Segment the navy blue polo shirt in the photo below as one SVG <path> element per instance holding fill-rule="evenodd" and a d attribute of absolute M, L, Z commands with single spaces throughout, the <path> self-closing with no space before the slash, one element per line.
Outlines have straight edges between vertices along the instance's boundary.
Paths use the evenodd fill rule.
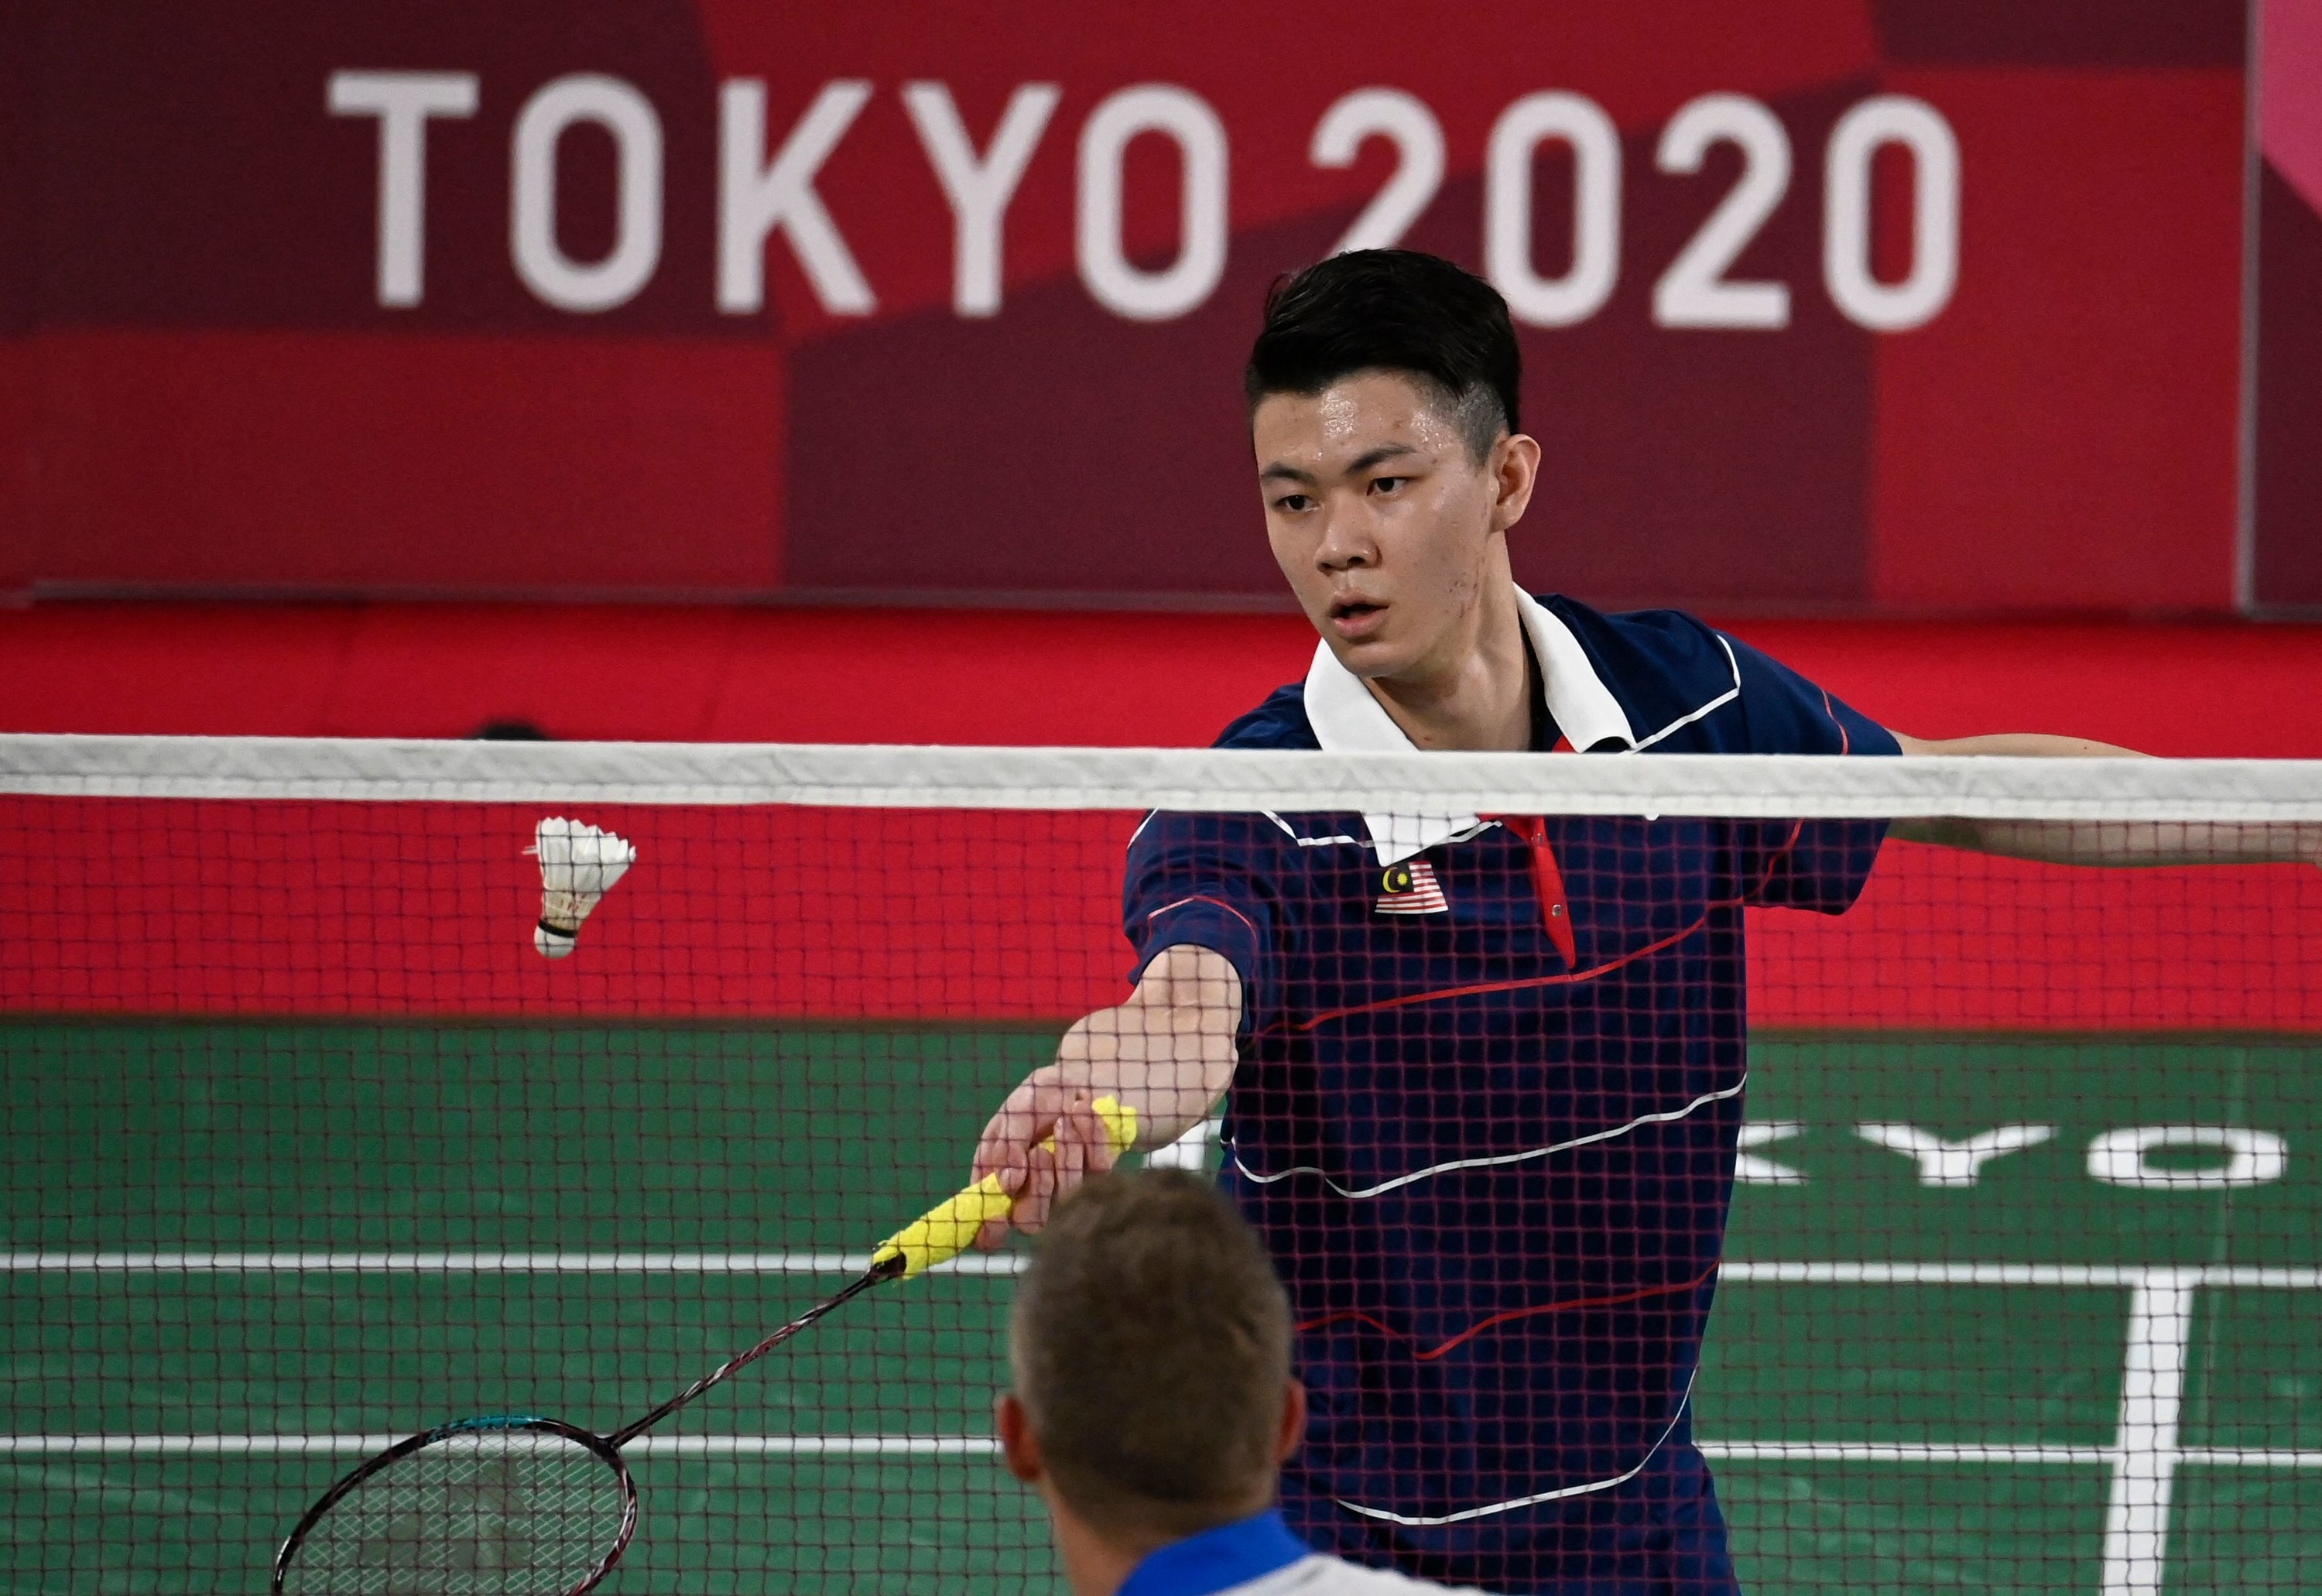
<path fill-rule="evenodd" d="M 1746 1081 L 1743 907 L 1773 904 L 1836 914 L 1860 892 L 1885 834 L 1881 822 L 1324 814 L 1154 815 L 1129 846 L 1124 907 L 1139 967 L 1173 944 L 1213 948 L 1239 971 L 1245 1012 L 1225 1131 L 1228 1188 L 1266 1242 L 1291 1292 L 1314 1418 L 1283 1488 L 1289 1521 L 1318 1548 L 1435 1578 L 1520 1591 L 1687 1555 L 1670 1527 L 1720 1529 L 1686 1412 L 1721 1254 Z M 1560 746 L 1609 752 L 1897 753 L 1892 734 L 1771 659 L 1681 613 L 1600 614 L 1567 598 L 1518 598 Z M 1321 648 L 1304 684 L 1285 686 L 1226 731 L 1220 746 L 1409 752 L 1412 746 L 1360 683 Z M 1718 1532 L 1698 1576 L 1730 1582 Z"/>

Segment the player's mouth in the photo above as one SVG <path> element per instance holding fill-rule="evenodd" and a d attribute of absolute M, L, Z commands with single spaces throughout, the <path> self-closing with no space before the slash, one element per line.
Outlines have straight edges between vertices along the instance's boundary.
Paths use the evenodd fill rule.
<path fill-rule="evenodd" d="M 1382 627 L 1388 606 L 1386 603 L 1360 595 L 1348 595 L 1333 600 L 1328 612 L 1331 630 L 1344 641 L 1359 642 L 1374 637 Z"/>

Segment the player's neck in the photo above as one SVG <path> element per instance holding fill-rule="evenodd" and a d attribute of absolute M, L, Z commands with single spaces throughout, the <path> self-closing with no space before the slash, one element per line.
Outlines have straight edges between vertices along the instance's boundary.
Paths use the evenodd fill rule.
<path fill-rule="evenodd" d="M 1161 1544 L 1122 1545 L 1102 1535 L 1050 1495 L 1050 1503 L 1056 1538 L 1067 1584 L 1074 1596 L 1114 1596 L 1136 1567 Z"/>
<path fill-rule="evenodd" d="M 1511 578 L 1503 570 L 1486 576 L 1470 624 L 1441 659 L 1395 677 L 1371 679 L 1365 684 L 1414 746 L 1422 751 L 1525 751 L 1531 743 L 1533 695 L 1539 692 Z"/>

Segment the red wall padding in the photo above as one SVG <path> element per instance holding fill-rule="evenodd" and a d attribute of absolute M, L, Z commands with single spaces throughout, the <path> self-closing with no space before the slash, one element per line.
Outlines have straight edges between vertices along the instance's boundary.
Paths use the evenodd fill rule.
<path fill-rule="evenodd" d="M 544 807 L 10 798 L 0 813 L 0 1007 L 9 1010 L 191 1015 L 297 1014 L 664 1019 L 1057 1020 L 1120 999 L 1131 960 L 1118 925 L 1121 853 L 1137 818 L 1129 815 L 587 806 L 581 815 L 635 841 L 641 861 L 588 924 L 571 959 L 550 963 L 532 950 L 539 876 L 522 851 Z M 1759 1024 L 1854 1027 L 2322 1029 L 2322 871 L 2294 866 L 2196 871 L 2061 871 L 1895 844 L 1862 903 L 1842 918 L 1766 910 L 1753 925 L 1752 1010 Z"/>
<path fill-rule="evenodd" d="M 698 606 L 50 605 L 0 615 L 0 732 L 458 737 L 495 718 L 525 718 L 560 738 L 1123 745 L 1202 745 L 1278 683 L 1302 678 L 1315 644 L 1312 630 L 1294 614 L 1198 614 Z M 2070 732 L 2171 755 L 2322 757 L 2322 625 L 2069 622 L 1867 622 L 1738 619 L 1733 629 L 1893 728 L 1934 738 L 2006 729 Z"/>

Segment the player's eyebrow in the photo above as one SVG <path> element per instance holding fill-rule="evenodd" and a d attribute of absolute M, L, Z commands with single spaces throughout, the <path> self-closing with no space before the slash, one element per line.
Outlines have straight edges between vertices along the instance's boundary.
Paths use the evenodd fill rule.
<path fill-rule="evenodd" d="M 1358 476 L 1389 460 L 1420 452 L 1414 446 L 1404 443 L 1390 443 L 1376 447 L 1357 457 L 1345 470 L 1344 475 Z M 1314 473 L 1278 461 L 1268 464 L 1260 473 L 1261 481 L 1284 480 L 1312 486 L 1319 481 Z"/>
<path fill-rule="evenodd" d="M 1379 446 L 1365 452 L 1350 463 L 1346 473 L 1350 476 L 1359 475 L 1389 460 L 1419 452 L 1413 446 L 1403 443 L 1392 443 Z"/>

